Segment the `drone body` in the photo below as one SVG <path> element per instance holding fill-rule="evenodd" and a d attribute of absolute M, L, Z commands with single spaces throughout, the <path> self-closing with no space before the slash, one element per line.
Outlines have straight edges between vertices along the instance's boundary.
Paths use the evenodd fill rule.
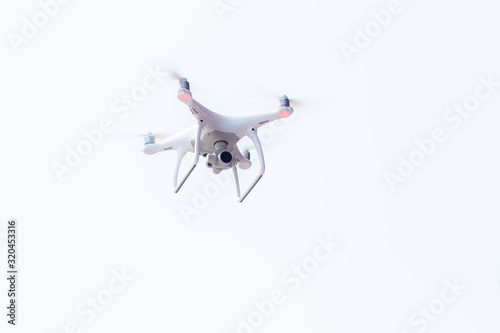
<path fill-rule="evenodd" d="M 178 155 L 174 176 L 174 184 L 175 192 L 178 192 L 198 163 L 200 155 L 207 158 L 206 165 L 217 174 L 224 170 L 232 169 L 234 174 L 239 202 L 243 201 L 261 178 L 265 171 L 265 162 L 261 144 L 256 130 L 261 126 L 275 120 L 289 117 L 293 113 L 293 109 L 287 96 L 280 97 L 280 108 L 267 112 L 231 116 L 219 114 L 211 111 L 193 99 L 188 80 L 183 78 L 179 80 L 180 86 L 178 93 L 178 99 L 189 107 L 197 122 L 195 125 L 168 138 L 158 143 L 153 134 L 149 133 L 144 137 L 145 143 L 143 151 L 149 155 L 163 151 L 176 150 Z M 248 169 L 251 165 L 249 151 L 241 152 L 236 143 L 245 136 L 252 140 L 260 160 L 260 171 L 257 177 L 243 195 L 240 195 L 240 189 L 237 170 L 237 166 L 242 169 Z M 188 151 L 194 153 L 194 161 L 190 169 L 179 183 L 178 179 L 179 169 L 183 158 Z"/>

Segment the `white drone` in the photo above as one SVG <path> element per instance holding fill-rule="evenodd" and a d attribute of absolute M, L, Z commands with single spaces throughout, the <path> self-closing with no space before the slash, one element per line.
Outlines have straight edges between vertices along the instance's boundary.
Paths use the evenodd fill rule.
<path fill-rule="evenodd" d="M 265 165 L 262 147 L 256 131 L 259 127 L 275 120 L 289 117 L 294 111 L 290 105 L 290 101 L 286 95 L 279 97 L 280 107 L 272 111 L 268 112 L 229 116 L 216 113 L 208 109 L 192 98 L 189 82 L 184 78 L 180 78 L 179 82 L 178 99 L 189 107 L 190 111 L 196 119 L 197 124 L 169 137 L 161 142 L 156 142 L 155 136 L 150 132 L 144 137 L 145 143 L 143 152 L 150 155 L 163 151 L 176 150 L 178 156 L 174 176 L 174 184 L 175 194 L 179 191 L 198 163 L 200 155 L 207 157 L 206 166 L 212 169 L 215 174 L 219 174 L 222 170 L 233 169 L 239 203 L 244 200 L 262 177 L 265 171 Z M 260 172 L 245 193 L 241 197 L 237 170 L 236 166 L 242 169 L 247 169 L 251 167 L 250 154 L 248 150 L 240 151 L 236 144 L 245 136 L 252 140 L 260 160 Z M 180 183 L 178 183 L 179 169 L 183 158 L 188 151 L 195 155 L 193 164 Z"/>

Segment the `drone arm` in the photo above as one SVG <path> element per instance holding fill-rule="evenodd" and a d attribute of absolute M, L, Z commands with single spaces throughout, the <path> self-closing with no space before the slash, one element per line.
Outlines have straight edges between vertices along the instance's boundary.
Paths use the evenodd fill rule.
<path fill-rule="evenodd" d="M 184 177 L 179 185 L 177 187 L 177 182 L 179 169 L 182 159 L 186 152 L 184 151 L 178 150 L 178 159 L 174 176 L 175 177 L 174 181 L 175 193 L 177 193 L 183 185 L 192 172 L 196 166 L 199 160 L 199 156 L 201 136 L 201 132 L 203 127 L 201 123 L 197 124 L 197 129 L 195 139 L 194 152 L 195 156 L 193 164 L 190 169 Z"/>
<path fill-rule="evenodd" d="M 257 151 L 259 157 L 260 163 L 260 171 L 258 175 L 250 186 L 244 194 L 239 200 L 240 204 L 245 199 L 252 190 L 262 177 L 265 171 L 265 162 L 262 147 L 258 136 L 255 128 L 251 128 L 247 133 L 247 135 L 252 141 Z"/>

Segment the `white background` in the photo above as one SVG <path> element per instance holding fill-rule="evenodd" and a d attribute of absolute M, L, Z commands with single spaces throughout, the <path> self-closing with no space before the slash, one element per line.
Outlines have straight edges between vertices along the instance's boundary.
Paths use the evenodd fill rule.
<path fill-rule="evenodd" d="M 369 12 L 386 8 L 388 1 L 284 1 L 244 0 L 221 19 L 210 0 L 164 1 L 71 1 L 16 53 L 7 36 L 11 33 L 20 34 L 24 17 L 31 19 L 41 6 L 34 0 L 0 4 L 1 39 L 0 52 L 0 131 L 2 152 L 0 232 L 5 234 L 7 218 L 19 219 L 19 268 L 18 327 L 6 325 L 6 279 L 1 278 L 1 332 L 64 332 L 67 323 L 76 322 L 82 332 L 237 332 L 237 317 L 247 318 L 255 309 L 253 301 L 268 299 L 272 289 L 288 289 L 281 276 L 294 264 L 313 254 L 317 237 L 330 236 L 343 245 L 276 309 L 255 332 L 419 332 L 409 321 L 410 315 L 439 297 L 447 279 L 456 279 L 468 288 L 425 330 L 429 332 L 497 332 L 500 328 L 499 191 L 500 87 L 456 130 L 443 120 L 444 111 L 474 93 L 480 75 L 500 81 L 499 6 L 491 1 L 402 1 L 403 11 L 348 63 L 339 46 L 343 42 L 352 44 L 356 29 L 373 20 Z M 237 204 L 233 184 L 225 186 L 187 221 L 179 208 L 193 205 L 195 194 L 214 181 L 202 162 L 178 195 L 171 190 L 175 153 L 144 156 L 141 137 L 130 139 L 123 133 L 153 131 L 174 133 L 194 123 L 189 110 L 176 99 L 177 83 L 167 79 L 123 120 L 111 112 L 113 103 L 143 81 L 147 67 L 178 71 L 190 79 L 194 97 L 214 111 L 229 114 L 273 109 L 279 104 L 269 95 L 283 93 L 303 101 L 283 129 L 264 145 L 268 172 L 243 204 Z M 399 154 L 407 158 L 417 147 L 413 141 L 428 138 L 436 127 L 445 129 L 448 139 L 392 193 L 383 175 L 397 171 Z M 112 119 L 116 128 L 60 183 L 52 169 L 54 161 L 64 163 L 68 146 L 74 147 L 85 138 L 81 131 L 96 128 L 103 117 Z M 115 271 L 124 270 L 135 279 L 88 323 L 74 311 L 80 304 L 106 288 Z M 0 237 L 2 270 L 6 269 L 5 239 Z"/>

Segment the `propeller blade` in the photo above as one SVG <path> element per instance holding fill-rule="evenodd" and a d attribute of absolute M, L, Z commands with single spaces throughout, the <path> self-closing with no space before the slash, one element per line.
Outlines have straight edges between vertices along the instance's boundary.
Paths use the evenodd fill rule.
<path fill-rule="evenodd" d="M 290 101 L 291 106 L 295 108 L 300 108 L 304 106 L 304 104 L 301 100 L 293 99 L 289 99 Z"/>
<path fill-rule="evenodd" d="M 179 81 L 184 77 L 182 76 L 178 73 L 174 71 L 171 71 L 170 74 L 171 78 L 175 80 Z"/>
<path fill-rule="evenodd" d="M 121 135 L 123 139 L 139 139 L 151 135 L 155 137 L 155 139 L 161 141 L 171 136 L 167 134 L 163 133 L 156 133 L 148 132 L 141 134 L 137 133 L 139 132 L 133 132 L 123 131 L 122 130 Z"/>
<path fill-rule="evenodd" d="M 280 101 L 284 99 L 285 97 L 289 101 L 291 106 L 295 108 L 299 108 L 303 106 L 303 102 L 302 102 L 299 100 L 290 98 L 286 95 L 282 94 L 284 95 L 279 96 L 275 96 L 276 99 L 277 97 Z"/>
<path fill-rule="evenodd" d="M 305 103 L 303 100 L 299 99 L 291 98 L 288 96 L 284 94 L 280 95 L 273 91 L 259 84 L 254 84 L 256 85 L 249 84 L 245 89 L 251 93 L 257 96 L 262 96 L 266 98 L 280 99 L 283 97 L 287 97 L 289 101 L 290 101 L 290 105 L 295 108 L 300 108 L 309 103 Z"/>

